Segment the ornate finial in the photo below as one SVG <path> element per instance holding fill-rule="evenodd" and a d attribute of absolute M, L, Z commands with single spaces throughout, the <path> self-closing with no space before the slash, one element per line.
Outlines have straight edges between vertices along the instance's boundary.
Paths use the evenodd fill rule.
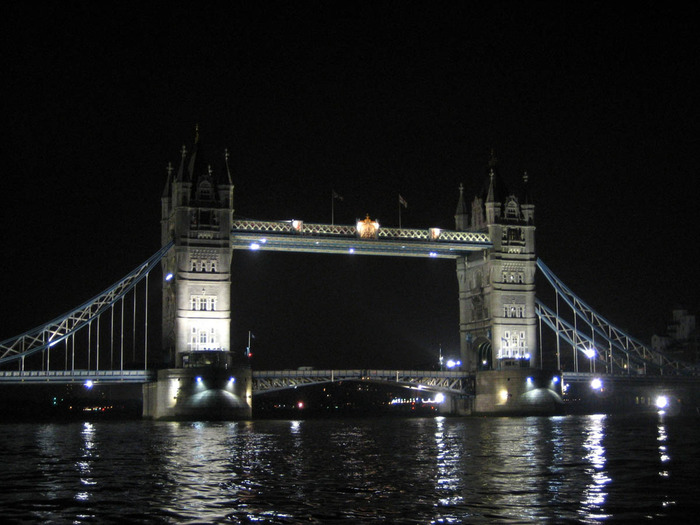
<path fill-rule="evenodd" d="M 183 143 L 183 145 L 181 149 L 181 154 L 183 159 L 185 158 L 187 151 L 186 147 Z"/>
<path fill-rule="evenodd" d="M 463 193 L 464 188 L 463 183 L 460 183 L 459 187 L 460 195 L 464 194 Z"/>
<path fill-rule="evenodd" d="M 229 153 L 228 148 L 225 148 L 224 153 L 224 157 L 227 162 L 229 158 Z"/>
<path fill-rule="evenodd" d="M 523 175 L 523 179 L 524 183 L 527 183 L 529 178 L 528 175 L 527 171 L 525 171 Z"/>
<path fill-rule="evenodd" d="M 172 163 L 170 162 L 168 162 L 168 164 L 166 168 L 167 174 L 168 172 L 168 177 L 170 177 L 172 173 L 173 169 Z"/>
<path fill-rule="evenodd" d="M 211 177 L 213 172 L 212 167 L 211 169 L 211 165 L 208 165 L 208 169 L 207 167 L 209 177 Z"/>
<path fill-rule="evenodd" d="M 194 143 L 197 144 L 199 140 L 199 126 L 200 125 L 196 124 L 195 129 L 195 138 Z"/>

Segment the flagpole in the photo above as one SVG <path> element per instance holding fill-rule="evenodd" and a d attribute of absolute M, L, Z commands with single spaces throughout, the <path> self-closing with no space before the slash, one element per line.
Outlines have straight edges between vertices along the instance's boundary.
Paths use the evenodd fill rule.
<path fill-rule="evenodd" d="M 331 198 L 332 202 L 332 217 L 331 224 L 334 225 L 334 209 L 335 193 L 333 189 L 332 192 Z"/>
<path fill-rule="evenodd" d="M 398 205 L 399 225 L 399 229 L 401 229 L 401 209 L 402 203 L 401 205 L 400 199 Z"/>

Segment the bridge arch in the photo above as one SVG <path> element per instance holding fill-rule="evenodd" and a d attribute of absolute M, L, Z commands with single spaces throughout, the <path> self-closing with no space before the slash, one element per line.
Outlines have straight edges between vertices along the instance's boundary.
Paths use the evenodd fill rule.
<path fill-rule="evenodd" d="M 481 371 L 492 369 L 493 365 L 492 354 L 493 356 L 492 348 L 492 344 L 491 340 L 485 337 L 478 337 L 473 344 L 473 351 L 477 358 L 477 370 Z"/>

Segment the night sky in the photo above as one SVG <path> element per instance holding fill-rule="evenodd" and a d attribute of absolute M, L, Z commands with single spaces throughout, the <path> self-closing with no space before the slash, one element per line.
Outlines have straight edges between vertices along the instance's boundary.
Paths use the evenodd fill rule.
<path fill-rule="evenodd" d="M 195 124 L 214 170 L 221 170 L 223 149 L 230 149 L 237 217 L 330 223 L 332 189 L 345 198 L 335 206 L 335 223 L 350 224 L 368 214 L 387 226 L 398 226 L 398 194 L 409 204 L 400 217 L 403 227 L 453 227 L 460 182 L 470 200 L 482 189 L 492 149 L 505 182 L 515 190 L 527 171 L 536 205 L 538 255 L 572 290 L 617 325 L 647 343 L 652 333 L 662 333 L 674 307 L 700 314 L 698 266 L 698 198 L 700 7 L 672 2 L 636 2 L 633 9 L 611 2 L 230 2 L 226 11 L 195 3 L 167 3 L 159 10 L 147 3 L 11 2 L 2 19 L 3 163 L 2 187 L 3 247 L 1 340 L 48 321 L 102 291 L 156 251 L 160 242 L 160 201 L 168 162 L 178 164 L 180 146 L 193 144 Z M 439 344 L 445 354 L 458 352 L 457 285 L 453 261 L 235 252 L 233 281 L 233 349 L 242 351 L 253 331 L 255 367 L 420 367 L 436 362 Z"/>

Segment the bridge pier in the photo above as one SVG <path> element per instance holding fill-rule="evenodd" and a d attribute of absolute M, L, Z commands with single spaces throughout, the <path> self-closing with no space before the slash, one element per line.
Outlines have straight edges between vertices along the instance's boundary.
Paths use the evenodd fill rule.
<path fill-rule="evenodd" d="M 476 373 L 476 397 L 474 407 L 474 415 L 551 415 L 563 412 L 562 389 L 561 373 L 555 371 L 541 370 L 529 368 L 514 368 L 510 369 L 482 371 Z"/>
<path fill-rule="evenodd" d="M 158 370 L 157 381 L 143 385 L 143 417 L 156 420 L 233 420 L 250 419 L 252 415 L 252 375 L 249 367 L 229 368 L 194 367 Z"/>

